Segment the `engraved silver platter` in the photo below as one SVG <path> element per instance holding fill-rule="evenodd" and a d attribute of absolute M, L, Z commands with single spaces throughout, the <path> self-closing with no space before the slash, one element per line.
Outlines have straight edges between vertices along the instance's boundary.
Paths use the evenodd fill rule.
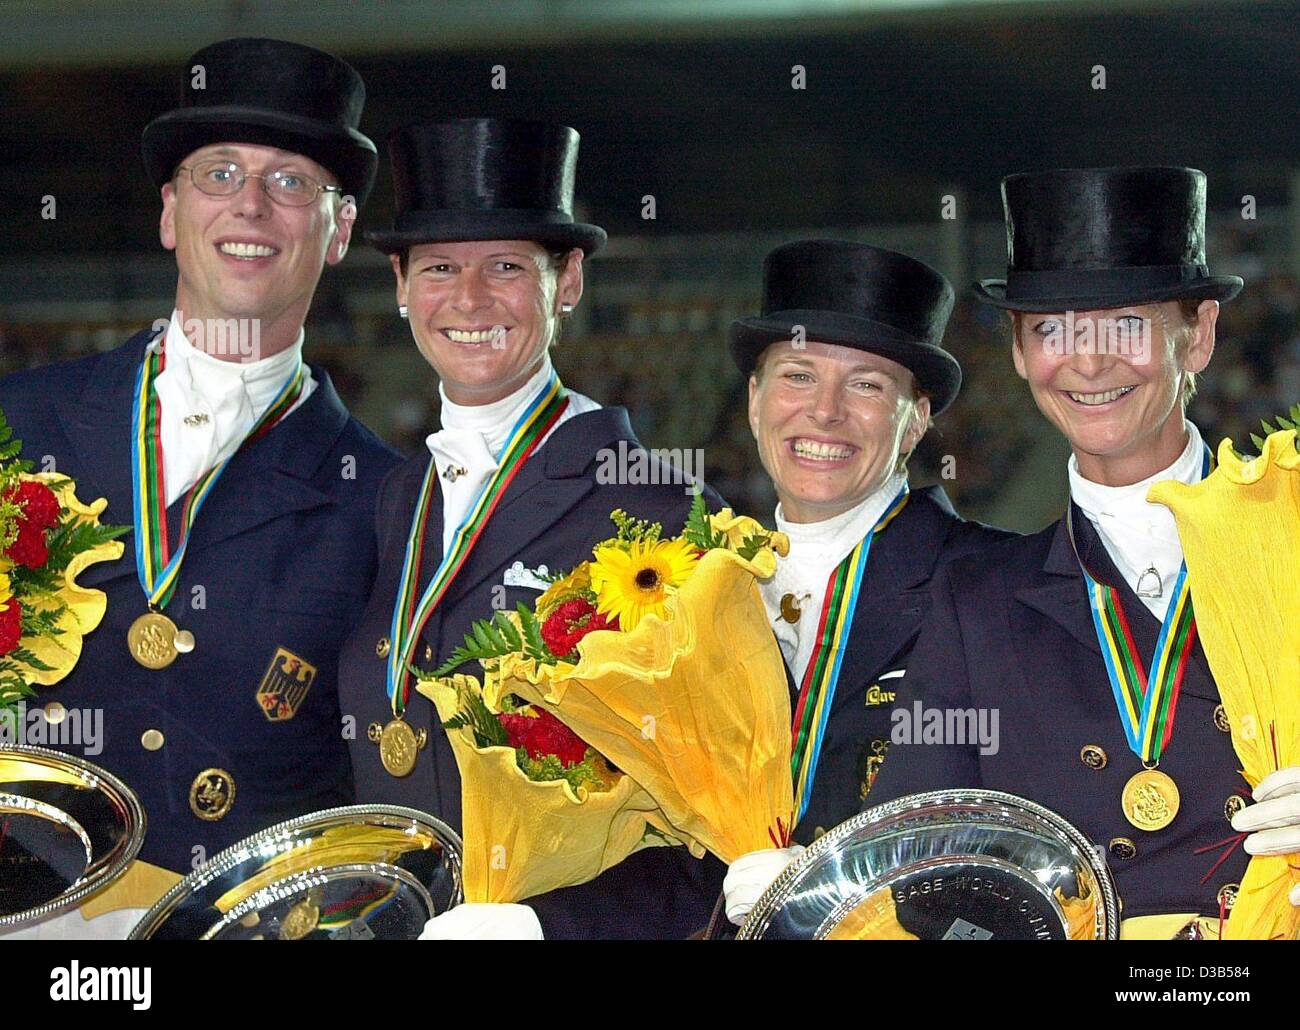
<path fill-rule="evenodd" d="M 79 757 L 43 748 L 19 745 L 0 748 L 0 931 L 35 924 L 75 908 L 121 876 L 138 853 L 144 839 L 146 819 L 137 796 L 115 776 Z"/>
<path fill-rule="evenodd" d="M 273 940 L 324 939 L 339 940 L 416 939 L 429 919 L 460 902 L 462 897 L 461 842 L 457 834 L 438 819 L 407 807 L 365 805 L 324 810 L 270 827 L 221 852 L 171 889 L 142 918 L 129 935 L 130 940 L 268 939 Z"/>
<path fill-rule="evenodd" d="M 1062 817 L 1030 801 L 1003 792 L 969 789 L 911 795 L 870 809 L 824 834 L 787 868 L 758 901 L 738 933 L 737 939 L 1115 939 L 1119 938 L 1119 901 L 1103 853 Z"/>

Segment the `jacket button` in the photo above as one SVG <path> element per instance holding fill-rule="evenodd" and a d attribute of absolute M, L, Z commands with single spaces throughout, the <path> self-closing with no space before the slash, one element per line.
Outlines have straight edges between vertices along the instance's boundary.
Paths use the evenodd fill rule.
<path fill-rule="evenodd" d="M 380 637 L 375 646 L 375 651 L 376 655 L 382 658 L 387 657 L 390 652 L 390 640 L 386 637 Z"/>
<path fill-rule="evenodd" d="M 1218 704 L 1213 711 L 1213 721 L 1216 728 L 1222 732 L 1227 733 L 1231 731 L 1231 725 L 1223 704 Z"/>
<path fill-rule="evenodd" d="M 141 746 L 146 750 L 152 752 L 158 751 L 163 747 L 165 740 L 163 733 L 156 729 L 148 729 L 141 735 Z"/>
<path fill-rule="evenodd" d="M 1118 837 L 1112 839 L 1109 843 L 1109 851 L 1112 856 L 1121 860 L 1128 860 L 1134 858 L 1138 852 L 1135 844 L 1130 838 Z"/>
<path fill-rule="evenodd" d="M 1240 885 L 1236 883 L 1229 883 L 1222 886 L 1217 893 L 1216 897 L 1222 909 L 1226 911 L 1231 911 L 1236 901 Z"/>
<path fill-rule="evenodd" d="M 46 721 L 52 725 L 57 725 L 63 722 L 66 717 L 67 711 L 64 705 L 57 701 L 53 701 L 46 705 L 43 711 Z"/>
<path fill-rule="evenodd" d="M 1224 805 L 1224 814 L 1226 819 L 1230 822 L 1237 813 L 1243 810 L 1246 806 L 1246 800 L 1241 794 L 1233 794 L 1228 797 Z"/>
<path fill-rule="evenodd" d="M 1094 744 L 1087 744 L 1080 750 L 1080 758 L 1084 765 L 1093 770 L 1100 770 L 1106 767 L 1109 758 L 1101 746 Z"/>

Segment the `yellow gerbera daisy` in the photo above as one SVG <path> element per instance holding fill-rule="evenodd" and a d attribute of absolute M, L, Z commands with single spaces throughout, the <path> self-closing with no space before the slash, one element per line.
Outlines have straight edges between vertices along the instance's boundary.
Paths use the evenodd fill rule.
<path fill-rule="evenodd" d="M 595 559 L 590 568 L 591 584 L 597 595 L 597 612 L 618 617 L 621 630 L 630 631 L 650 612 L 663 617 L 666 598 L 687 579 L 699 559 L 693 545 L 681 539 L 648 543 L 633 541 L 628 548 L 611 544 L 599 547 L 594 552 Z"/>

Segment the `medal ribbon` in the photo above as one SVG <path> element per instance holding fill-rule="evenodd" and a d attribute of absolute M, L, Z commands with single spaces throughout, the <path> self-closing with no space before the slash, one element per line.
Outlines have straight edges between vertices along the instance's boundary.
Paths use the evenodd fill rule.
<path fill-rule="evenodd" d="M 1135 643 L 1116 587 L 1096 581 L 1081 561 L 1080 565 L 1086 582 L 1092 618 L 1128 745 L 1145 765 L 1157 763 L 1172 737 L 1178 697 L 1197 633 L 1185 561 L 1180 568 L 1153 653 L 1150 678 Z M 1208 447 L 1203 458 L 1201 478 L 1209 474 L 1210 459 Z"/>
<path fill-rule="evenodd" d="M 453 534 L 451 543 L 422 595 L 416 600 L 420 562 L 424 546 L 428 517 L 437 484 L 437 471 L 432 456 L 426 470 L 411 523 L 397 597 L 390 628 L 390 649 L 386 669 L 386 689 L 395 716 L 401 718 L 410 694 L 409 661 L 423 627 L 468 558 L 508 486 L 568 406 L 568 396 L 555 371 L 526 408 L 509 433 L 496 469 Z"/>
<path fill-rule="evenodd" d="M 797 804 L 796 825 L 803 816 L 810 802 L 826 725 L 832 705 L 873 537 L 885 528 L 902 509 L 908 500 L 908 488 L 905 483 L 879 520 L 830 575 L 824 597 L 815 646 L 805 671 L 793 719 L 792 736 L 792 766 Z"/>
<path fill-rule="evenodd" d="M 165 355 L 159 338 L 151 342 L 137 373 L 132 404 L 132 436 L 131 445 L 135 554 L 138 579 L 152 609 L 163 609 L 174 594 L 193 523 L 216 482 L 234 455 L 217 464 L 194 483 L 184 500 L 179 537 L 175 552 L 171 552 L 167 523 L 163 457 L 161 441 L 161 405 L 155 391 L 155 381 L 165 366 Z M 264 436 L 286 415 L 300 397 L 306 381 L 306 367 L 300 360 L 265 412 L 251 428 L 235 453 Z"/>

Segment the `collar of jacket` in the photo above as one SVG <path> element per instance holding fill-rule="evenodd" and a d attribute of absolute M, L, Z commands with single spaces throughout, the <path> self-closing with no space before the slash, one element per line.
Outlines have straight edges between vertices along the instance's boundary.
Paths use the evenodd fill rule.
<path fill-rule="evenodd" d="M 312 483 L 348 422 L 348 415 L 324 370 L 312 367 L 317 389 L 284 423 L 232 458 L 192 530 L 190 549 L 195 550 L 229 538 L 280 515 L 329 503 L 329 496 Z M 78 496 L 84 501 L 105 496 L 110 503 L 101 521 L 131 525 L 133 517 L 131 450 L 131 411 L 136 375 L 153 331 L 147 330 L 85 365 L 84 382 L 53 399 L 61 424 L 76 457 Z M 91 584 L 134 570 L 132 534 L 126 534 L 124 559 L 91 567 L 82 579 Z M 183 497 L 169 509 L 178 518 Z"/>

